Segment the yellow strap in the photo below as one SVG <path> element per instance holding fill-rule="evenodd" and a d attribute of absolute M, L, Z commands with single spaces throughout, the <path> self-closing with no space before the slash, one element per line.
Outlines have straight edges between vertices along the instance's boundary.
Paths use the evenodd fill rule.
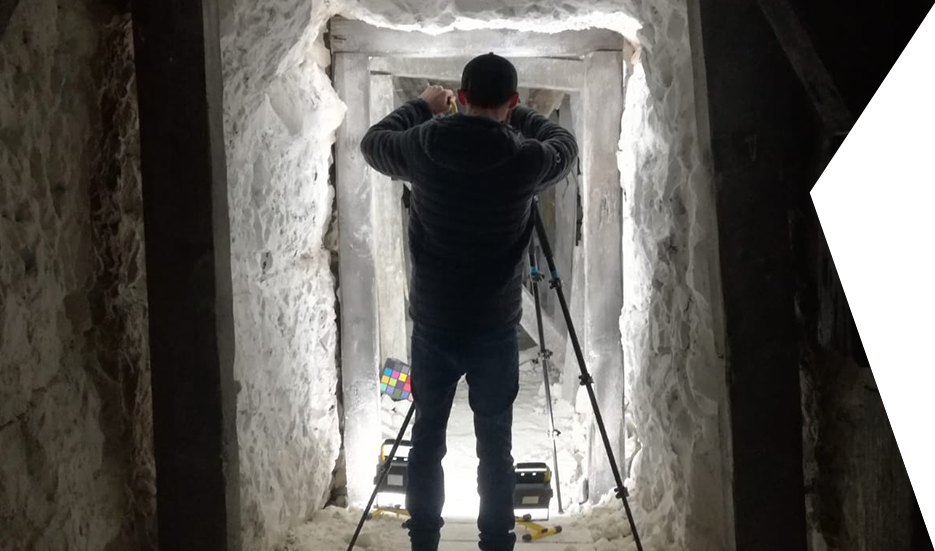
<path fill-rule="evenodd" d="M 531 531 L 529 535 L 531 540 L 535 540 L 550 536 L 559 533 L 558 529 L 554 527 L 549 528 L 538 531 Z"/>
<path fill-rule="evenodd" d="M 375 507 L 372 513 L 372 517 L 375 518 L 388 514 L 393 514 L 401 516 L 410 516 L 407 510 L 398 508 L 390 507 Z"/>
<path fill-rule="evenodd" d="M 516 523 L 534 531 L 539 531 L 545 528 L 545 527 L 541 525 L 531 521 L 527 521 L 520 518 L 516 518 Z"/>
<path fill-rule="evenodd" d="M 516 524 L 523 526 L 528 529 L 528 533 L 524 535 L 524 542 L 528 537 L 528 540 L 535 540 L 560 533 L 561 529 L 560 527 L 546 527 L 540 524 L 520 518 L 516 518 Z"/>

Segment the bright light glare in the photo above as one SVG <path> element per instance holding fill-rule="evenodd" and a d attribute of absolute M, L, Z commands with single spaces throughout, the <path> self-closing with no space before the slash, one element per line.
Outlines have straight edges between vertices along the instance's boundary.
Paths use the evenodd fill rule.
<path fill-rule="evenodd" d="M 377 506 L 386 507 L 405 507 L 405 494 L 396 492 L 381 492 L 378 493 L 376 502 Z"/>
<path fill-rule="evenodd" d="M 457 446 L 450 446 L 448 453 L 443 461 L 443 466 L 445 470 L 445 484 L 446 500 L 443 512 L 443 517 L 450 521 L 463 520 L 477 520 L 479 501 L 476 476 L 478 461 L 474 454 L 461 452 Z"/>

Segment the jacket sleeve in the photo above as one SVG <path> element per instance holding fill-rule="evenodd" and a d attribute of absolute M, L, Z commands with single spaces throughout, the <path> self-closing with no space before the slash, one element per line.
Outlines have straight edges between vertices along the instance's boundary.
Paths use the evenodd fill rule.
<path fill-rule="evenodd" d="M 370 128 L 362 139 L 360 148 L 366 162 L 378 172 L 396 179 L 407 181 L 411 179 L 407 141 L 409 137 L 408 131 L 432 118 L 432 113 L 427 103 L 421 99 L 415 99 L 405 103 Z"/>
<path fill-rule="evenodd" d="M 576 164 L 578 153 L 577 143 L 574 137 L 570 132 L 531 109 L 521 106 L 516 106 L 511 116 L 511 125 L 526 138 L 538 142 L 540 148 L 537 192 L 541 191 L 553 185 L 567 176 L 570 171 Z"/>

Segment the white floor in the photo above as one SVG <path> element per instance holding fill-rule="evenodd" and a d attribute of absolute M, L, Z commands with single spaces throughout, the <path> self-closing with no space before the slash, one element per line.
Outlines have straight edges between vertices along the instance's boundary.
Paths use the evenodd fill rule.
<path fill-rule="evenodd" d="M 559 470 L 565 514 L 559 514 L 557 498 L 552 499 L 549 521 L 539 521 L 544 526 L 562 525 L 562 533 L 525 543 L 518 543 L 517 550 L 566 551 L 627 551 L 635 549 L 620 502 L 606 497 L 598 506 L 576 504 L 586 437 L 579 415 L 570 404 L 558 399 L 559 381 L 553 381 L 553 403 L 556 427 L 562 433 L 559 437 Z M 477 510 L 475 439 L 471 412 L 467 400 L 467 387 L 462 379 L 449 420 L 448 453 L 443 463 L 446 476 L 446 505 L 443 514 L 446 521 L 439 551 L 468 551 L 477 549 L 475 525 Z M 513 454 L 515 462 L 545 462 L 553 469 L 552 446 L 549 434 L 541 367 L 527 361 L 521 367 L 521 389 L 514 407 Z M 360 510 L 331 507 L 316 514 L 313 520 L 291 533 L 286 548 L 290 551 L 345 551 L 360 516 Z M 404 551 L 409 549 L 408 539 L 401 525 L 404 519 L 390 515 L 368 521 L 355 548 L 368 551 Z M 387 438 L 395 437 L 410 403 L 394 404 L 387 399 L 384 403 L 384 433 Z M 517 526 L 518 537 L 525 533 L 524 527 Z"/>
<path fill-rule="evenodd" d="M 622 507 L 617 500 L 604 499 L 599 505 L 578 507 L 564 515 L 555 515 L 542 525 L 563 527 L 561 533 L 525 543 L 518 540 L 516 551 L 635 551 L 635 546 L 629 532 Z M 312 521 L 294 530 L 289 537 L 284 551 L 345 551 L 360 517 L 360 509 L 330 507 L 315 514 Z M 410 548 L 406 531 L 401 527 L 404 517 L 383 516 L 366 522 L 355 548 L 362 551 L 406 551 Z M 477 549 L 476 528 L 472 520 L 465 519 L 446 519 L 439 551 L 472 551 Z M 517 533 L 520 537 L 526 530 L 517 526 Z"/>

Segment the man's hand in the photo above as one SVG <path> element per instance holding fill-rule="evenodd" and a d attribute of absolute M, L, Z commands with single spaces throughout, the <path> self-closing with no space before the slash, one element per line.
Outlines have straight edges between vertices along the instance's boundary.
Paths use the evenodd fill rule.
<path fill-rule="evenodd" d="M 446 89 L 438 85 L 428 87 L 423 93 L 419 96 L 428 103 L 432 111 L 435 115 L 447 112 L 450 108 L 449 104 L 449 100 L 454 94 L 453 90 Z"/>

